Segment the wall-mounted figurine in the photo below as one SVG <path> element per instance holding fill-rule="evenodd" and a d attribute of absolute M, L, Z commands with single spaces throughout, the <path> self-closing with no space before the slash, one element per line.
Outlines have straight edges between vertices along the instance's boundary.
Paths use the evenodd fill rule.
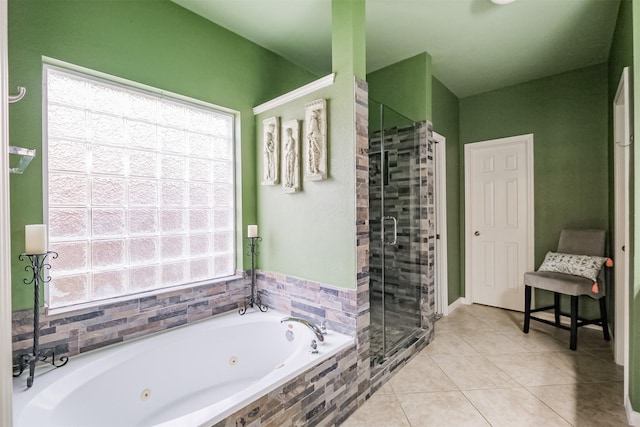
<path fill-rule="evenodd" d="M 283 145 L 282 168 L 282 182 L 283 192 L 287 193 L 291 193 L 300 191 L 300 132 L 298 120 L 291 120 L 283 123 Z"/>
<path fill-rule="evenodd" d="M 279 117 L 271 117 L 263 120 L 263 167 L 264 171 L 263 176 L 262 185 L 274 185 L 279 183 L 279 149 L 280 145 L 279 124 Z"/>
<path fill-rule="evenodd" d="M 326 102 L 323 98 L 309 103 L 305 105 L 305 173 L 304 177 L 305 181 L 310 181 L 323 180 L 327 178 L 327 137 Z"/>

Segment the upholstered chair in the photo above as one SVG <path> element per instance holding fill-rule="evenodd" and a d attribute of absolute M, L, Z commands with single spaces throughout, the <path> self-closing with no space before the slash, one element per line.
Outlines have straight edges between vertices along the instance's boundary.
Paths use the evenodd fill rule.
<path fill-rule="evenodd" d="M 613 265 L 610 259 L 604 257 L 605 250 L 606 234 L 605 230 L 575 230 L 565 229 L 561 231 L 556 254 L 549 251 L 538 271 L 524 273 L 525 296 L 524 333 L 529 333 L 530 320 L 534 320 L 561 328 L 570 330 L 570 350 L 577 350 L 577 329 L 582 326 L 593 324 L 600 325 L 603 329 L 604 340 L 609 341 L 605 295 L 604 265 Z M 599 300 L 600 309 L 600 319 L 585 319 L 578 316 L 578 306 L 579 296 L 586 296 Z M 532 288 L 543 289 L 554 293 L 554 305 L 535 309 L 531 309 Z M 570 295 L 571 299 L 571 310 L 569 314 L 561 312 L 560 299 L 561 294 Z M 533 317 L 531 313 L 548 310 L 554 310 L 554 321 Z M 570 328 L 560 323 L 560 316 L 570 317 Z"/>

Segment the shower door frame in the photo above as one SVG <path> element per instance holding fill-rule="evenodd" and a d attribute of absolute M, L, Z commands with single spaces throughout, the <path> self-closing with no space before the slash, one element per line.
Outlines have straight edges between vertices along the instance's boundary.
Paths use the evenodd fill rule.
<path fill-rule="evenodd" d="M 380 104 L 380 120 L 381 124 L 380 135 L 380 149 L 368 154 L 380 154 L 380 171 L 381 175 L 380 184 L 381 188 L 380 195 L 380 231 L 381 235 L 380 242 L 381 252 L 380 256 L 381 268 L 380 274 L 381 292 L 381 298 L 380 305 L 382 309 L 381 316 L 382 338 L 382 351 L 371 356 L 377 357 L 380 362 L 384 362 L 390 356 L 395 353 L 398 348 L 402 346 L 412 338 L 423 334 L 425 330 L 422 308 L 424 298 L 422 294 L 423 284 L 422 275 L 423 266 L 422 257 L 420 256 L 416 274 L 421 278 L 419 283 L 414 283 L 419 290 L 415 303 L 418 323 L 414 329 L 395 342 L 390 345 L 387 344 L 387 303 L 386 299 L 387 247 L 397 245 L 397 218 L 387 214 L 385 207 L 385 175 L 387 158 L 384 151 L 391 151 L 385 145 L 386 133 L 384 123 L 386 105 Z M 421 122 L 412 122 L 400 128 L 404 129 L 412 126 L 414 130 L 413 141 L 413 149 L 417 154 L 419 163 L 418 186 L 417 190 L 410 190 L 418 192 L 418 205 L 415 209 L 419 211 L 419 219 L 422 220 L 422 209 L 423 205 L 422 194 L 422 170 L 427 166 L 423 164 L 422 155 L 426 147 L 422 147 L 420 138 Z M 391 219 L 394 223 L 394 241 L 387 241 L 387 224 Z M 419 226 L 418 232 L 421 236 L 423 232 Z M 428 135 L 424 144 L 427 145 L 429 140 Z M 405 250 L 412 250 L 410 245 Z"/>

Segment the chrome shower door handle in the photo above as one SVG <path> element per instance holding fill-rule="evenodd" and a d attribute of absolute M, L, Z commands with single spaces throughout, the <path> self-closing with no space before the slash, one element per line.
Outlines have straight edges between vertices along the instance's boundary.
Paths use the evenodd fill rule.
<path fill-rule="evenodd" d="M 385 216 L 382 221 L 387 220 L 392 220 L 394 224 L 394 237 L 392 242 L 384 242 L 385 245 L 395 246 L 397 243 L 397 220 L 395 217 L 391 216 Z"/>

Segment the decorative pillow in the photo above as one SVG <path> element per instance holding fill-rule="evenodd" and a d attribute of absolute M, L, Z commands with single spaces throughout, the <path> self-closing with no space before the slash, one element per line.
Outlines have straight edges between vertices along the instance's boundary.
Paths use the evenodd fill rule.
<path fill-rule="evenodd" d="M 543 262 L 538 271 L 560 272 L 584 277 L 596 282 L 598 274 L 603 265 L 608 258 L 604 257 L 583 255 L 566 254 L 562 253 L 548 252 Z"/>

